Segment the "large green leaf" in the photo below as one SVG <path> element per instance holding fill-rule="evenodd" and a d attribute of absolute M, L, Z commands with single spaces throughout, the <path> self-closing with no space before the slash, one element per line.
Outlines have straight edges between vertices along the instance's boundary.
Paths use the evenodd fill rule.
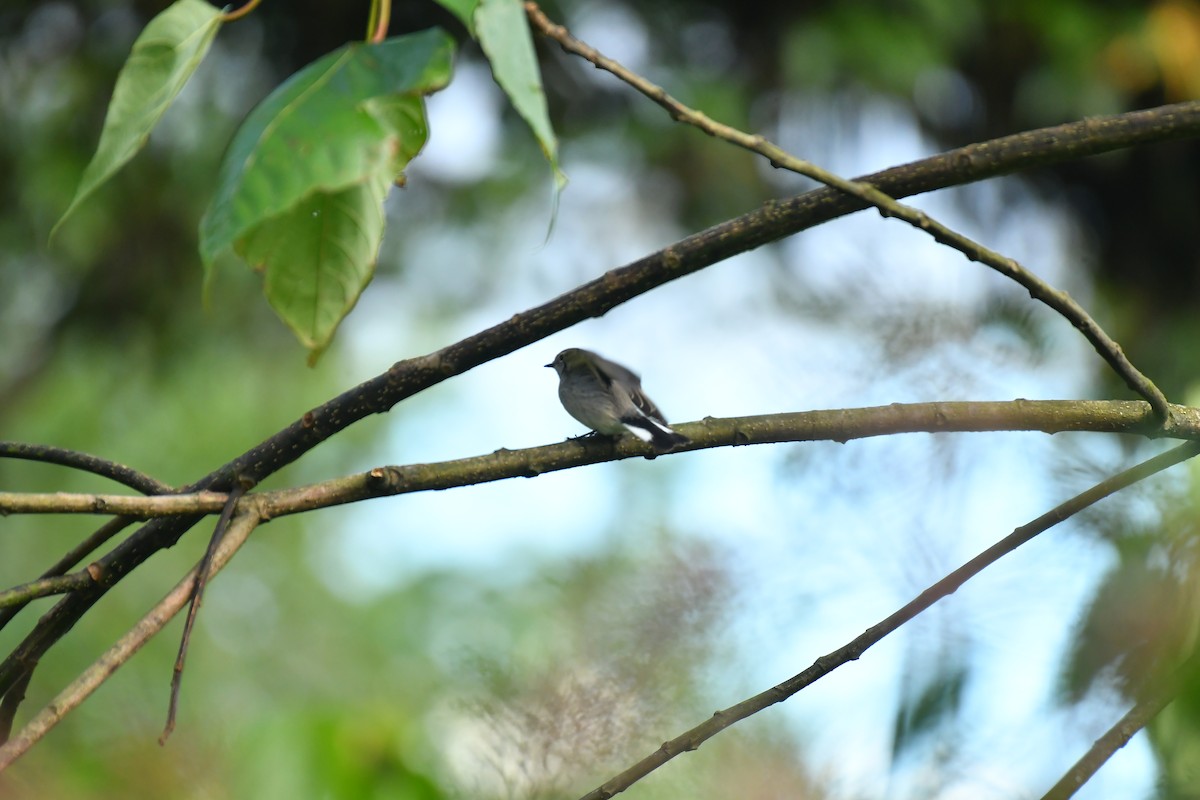
<path fill-rule="evenodd" d="M 371 277 L 382 232 L 382 201 L 388 185 L 397 179 L 428 138 L 422 97 L 445 86 L 449 79 L 454 42 L 445 32 L 433 30 L 387 40 L 379 44 L 351 44 L 324 57 L 290 78 L 252 112 L 234 138 L 220 170 L 216 194 L 200 225 L 200 249 L 208 279 L 215 259 L 231 248 L 265 274 L 264 289 L 271 304 L 306 345 L 318 354 Z M 379 206 L 368 214 L 366 202 Z"/>
<path fill-rule="evenodd" d="M 179 0 L 152 20 L 135 41 L 130 56 L 120 71 L 108 109 L 97 150 L 84 172 L 74 198 L 51 232 L 51 236 L 76 208 L 135 155 L 143 147 L 151 132 L 204 58 L 221 24 L 221 12 L 202 0 Z"/>
<path fill-rule="evenodd" d="M 490 63 L 495 80 L 509 98 L 515 109 L 531 128 L 554 172 L 559 187 L 565 184 L 565 177 L 559 168 L 557 156 L 557 142 L 550 122 L 540 73 L 527 20 L 521 0 L 479 0 L 474 16 L 474 31 L 482 48 Z"/>
<path fill-rule="evenodd" d="M 264 290 L 272 307 L 310 351 L 313 362 L 329 343 L 339 323 L 350 310 L 373 275 L 384 224 L 383 201 L 392 180 L 383 172 L 336 192 L 316 192 L 277 217 L 262 222 L 234 245 L 238 253 L 251 265 L 264 272 Z"/>

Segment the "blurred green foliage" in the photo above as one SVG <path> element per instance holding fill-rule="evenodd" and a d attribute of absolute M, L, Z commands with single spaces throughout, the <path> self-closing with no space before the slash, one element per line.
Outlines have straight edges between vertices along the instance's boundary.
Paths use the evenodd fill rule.
<path fill-rule="evenodd" d="M 465 571 L 417 576 L 381 595 L 358 599 L 315 554 L 310 535 L 338 527 L 329 510 L 310 518 L 279 520 L 262 530 L 209 593 L 184 685 L 181 725 L 166 749 L 157 747 L 178 622 L 0 782 L 0 795 L 16 797 L 558 797 L 640 754 L 625 735 L 647 727 L 671 731 L 711 710 L 699 700 L 705 667 L 721 654 L 722 603 L 730 591 L 721 556 L 673 539 L 634 547 L 611 526 L 619 545 L 571 565 L 530 563 L 518 576 Z M 248 109 L 298 67 L 361 35 L 363 20 L 340 3 L 269 3 L 221 34 L 205 67 L 144 153 L 78 213 L 50 250 L 45 242 L 93 151 L 115 77 L 133 39 L 160 3 L 6 2 L 0 9 L 0 419 L 0 436 L 87 450 L 131 464 L 171 483 L 190 482 L 363 376 L 334 357 L 308 372 L 248 275 L 222 274 L 210 311 L 201 310 L 196 231 L 223 147 Z M 719 120 L 774 134 L 788 99 L 836 105 L 868 93 L 884 93 L 913 109 L 932 138 L 948 146 L 1068 119 L 1198 96 L 1200 3 L 1089 0 L 738 3 L 715 0 L 649 3 L 559 3 L 546 9 L 559 20 L 614 9 L 648 42 L 638 69 Z M 1049 170 L 1031 178 L 1078 212 L 1095 244 L 1097 290 L 1116 337 L 1173 398 L 1194 382 L 1200 287 L 1196 144 L 1187 141 Z M 672 123 L 623 86 L 540 45 L 552 116 L 567 153 L 607 153 L 654 171 L 681 230 L 692 230 L 746 210 L 778 191 L 750 157 Z M 823 790 L 801 764 L 788 731 L 760 730 L 713 743 L 721 755 L 651 784 L 641 796 L 771 797 L 773 776 L 816 798 Z M 193 534 L 106 598 L 40 668 L 27 704 L 38 707 L 123 631 L 198 557 L 202 536 Z M 1149 628 L 1158 605 L 1127 600 L 1159 586 L 1154 548 L 1123 547 L 1112 579 L 1097 593 L 1094 624 L 1083 624 L 1069 682 L 1075 700 Z M 519 119 L 505 113 L 503 157 L 489 174 L 468 185 L 434 181 L 426 223 L 492 236 L 505 208 L 545 189 L 545 172 Z M 86 520 L 3 519 L 0 570 L 5 586 L 36 574 L 88 529 Z M 382 422 L 369 421 L 276 478 L 281 486 L 379 463 Z M 965 678 L 955 663 L 912 697 L 896 716 L 897 745 L 954 717 Z M 96 490 L 100 481 L 20 462 L 0 462 L 4 490 Z M 1171 774 L 1200 729 L 1195 703 L 1181 704 L 1153 742 Z M 459 323 L 479 294 L 459 286 L 438 295 L 437 334 Z M 456 23 L 433 3 L 398 6 L 393 32 Z M 562 750 L 601 731 L 613 762 L 574 764 Z M 1128 608 L 1128 633 L 1100 656 L 1091 656 L 1114 605 Z M 491 746 L 497 763 L 456 762 L 455 740 Z M 40 602 L 0 635 L 5 653 L 48 605 Z M 514 740 L 537 744 L 520 775 L 502 768 Z M 401 281 L 417 270 L 399 243 L 384 268 Z M 547 720 L 576 719 L 575 731 L 555 730 Z M 419 341 L 394 343 L 395 354 L 415 352 Z M 479 281 L 489 291 L 504 275 L 488 274 Z"/>

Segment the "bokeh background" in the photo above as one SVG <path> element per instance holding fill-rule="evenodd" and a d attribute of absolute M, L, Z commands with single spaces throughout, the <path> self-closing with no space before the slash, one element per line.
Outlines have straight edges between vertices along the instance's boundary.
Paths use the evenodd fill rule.
<path fill-rule="evenodd" d="M 207 797 L 555 798 L 577 796 L 712 712 L 796 673 L 1013 528 L 1162 445 L 1099 435 L 933 435 L 708 451 L 324 510 L 264 526 L 208 593 L 184 682 L 180 725 L 167 747 L 157 746 L 179 628 L 174 624 L 0 781 L 0 797 Z M 130 464 L 174 485 L 190 482 L 392 361 L 434 350 L 693 232 L 812 185 L 679 124 L 609 76 L 538 43 L 568 186 L 559 199 L 539 150 L 494 85 L 476 47 L 465 41 L 451 86 L 430 100 L 431 142 L 388 201 L 389 226 L 376 279 L 315 369 L 268 310 L 253 275 L 225 269 L 203 306 L 195 235 L 224 146 L 247 111 L 289 73 L 364 32 L 367 5 L 272 1 L 221 32 L 211 54 L 143 153 L 46 244 L 95 145 L 117 70 L 159 2 L 4 2 L 0 26 L 0 437 L 77 448 Z M 384 464 L 437 460 L 552 442 L 582 432 L 558 405 L 548 362 L 562 346 L 586 346 L 633 367 L 671 420 L 915 401 L 1128 396 L 1069 325 L 1002 280 L 900 223 L 861 213 L 712 267 L 442 385 L 340 435 L 265 485 L 293 485 Z M 1040 537 L 855 663 L 671 764 L 631 790 L 630 797 L 999 798 L 1040 795 L 1193 637 L 1194 479 L 1185 467 Z M 576 34 L 716 119 L 753 131 L 844 175 L 860 174 L 1001 134 L 1200 96 L 1200 2 L 922 0 L 849 2 L 592 1 L 544 6 Z M 914 199 L 914 203 L 1074 294 L 1174 401 L 1194 401 L 1200 270 L 1196 143 L 1150 146 Z M 40 666 L 26 705 L 38 709 L 155 601 L 204 550 L 203 525 L 110 593 Z M 1121 751 L 1079 797 L 1191 797 L 1200 773 L 1197 702 L 1184 701 Z M 84 519 L 0 518 L 0 583 L 34 577 L 95 524 Z M 108 490 L 104 482 L 36 464 L 0 461 L 0 490 Z M 392 32 L 457 24 L 432 3 L 398 3 Z M 30 628 L 47 600 L 0 632 L 5 653 Z"/>

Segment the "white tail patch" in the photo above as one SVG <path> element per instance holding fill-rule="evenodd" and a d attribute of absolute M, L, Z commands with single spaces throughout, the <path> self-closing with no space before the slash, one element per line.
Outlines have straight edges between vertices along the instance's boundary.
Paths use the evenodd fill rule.
<path fill-rule="evenodd" d="M 639 439 L 644 442 L 650 443 L 654 437 L 649 431 L 644 428 L 633 424 L 625 423 L 626 429 Z M 642 420 L 648 422 L 650 420 Z"/>

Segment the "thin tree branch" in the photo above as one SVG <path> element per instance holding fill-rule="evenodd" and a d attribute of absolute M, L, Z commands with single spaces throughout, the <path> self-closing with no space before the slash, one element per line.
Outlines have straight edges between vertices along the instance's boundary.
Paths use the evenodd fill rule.
<path fill-rule="evenodd" d="M 389 26 L 391 10 L 391 0 L 372 0 L 371 5 L 368 24 L 367 41 L 374 43 L 382 43 L 386 38 Z"/>
<path fill-rule="evenodd" d="M 1096 432 L 1200 439 L 1200 409 L 1172 405 L 1173 418 L 1166 430 L 1158 427 L 1147 404 L 1141 401 L 1016 401 L 988 402 L 938 402 L 785 413 L 734 418 L 707 418 L 700 422 L 675 424 L 692 442 L 668 455 L 717 447 L 804 441 L 845 441 L 901 433 L 938 433 L 991 431 Z M 631 436 L 616 441 L 602 437 L 584 437 L 557 444 L 511 450 L 437 463 L 386 466 L 309 485 L 260 493 L 261 508 L 271 518 L 384 496 L 443 489 L 540 474 L 608 461 L 647 456 L 654 451 Z M 85 495 L 0 493 L 0 513 L 120 513 L 144 518 L 215 513 L 228 506 L 228 494 L 200 492 L 192 494 L 145 497 L 114 495 Z"/>
<path fill-rule="evenodd" d="M 173 618 L 188 603 L 199 568 L 198 564 L 152 609 L 139 622 L 27 723 L 19 733 L 0 748 L 0 772 L 26 752 L 63 718 L 84 700 Z M 230 526 L 214 554 L 209 571 L 209 579 L 224 567 L 262 519 L 252 497 L 240 504 Z"/>
<path fill-rule="evenodd" d="M 964 402 L 897 404 L 877 407 L 789 413 L 720 419 L 711 417 L 699 422 L 672 425 L 692 441 L 667 455 L 717 447 L 804 441 L 846 441 L 902 433 L 938 433 L 996 431 L 1038 431 L 1046 433 L 1081 431 L 1159 436 L 1161 432 L 1147 404 L 1141 401 L 1017 401 L 1005 402 Z M 513 450 L 503 449 L 490 454 L 436 463 L 384 467 L 307 486 L 264 492 L 259 495 L 264 513 L 271 518 L 378 497 L 445 489 L 520 477 L 528 478 L 580 466 L 649 455 L 651 448 L 630 436 L 615 441 L 601 437 L 572 439 L 559 444 Z M 1171 437 L 1200 440 L 1200 409 L 1172 405 Z"/>
<path fill-rule="evenodd" d="M 1183 687 L 1189 682 L 1194 682 L 1200 670 L 1200 650 L 1196 650 L 1168 679 L 1147 686 L 1142 697 L 1110 729 L 1106 731 L 1042 798 L 1042 800 L 1066 800 L 1071 797 L 1121 748 L 1174 700 Z"/>
<path fill-rule="evenodd" d="M 588 318 L 598 316 L 651 289 L 767 243 L 868 206 L 860 200 L 826 187 L 791 198 L 765 203 L 760 209 L 693 235 L 648 256 L 426 356 L 399 362 L 386 371 L 316 408 L 260 444 L 182 490 L 228 492 L 237 475 L 261 481 L 348 426 L 372 414 L 384 413 L 397 403 L 444 380 L 519 349 Z M 1200 135 L 1200 100 L 1031 131 L 966 147 L 859 178 L 895 198 L 974 181 L 1009 172 L 1110 151 L 1138 144 L 1173 140 Z M 71 593 L 50 611 L 0 665 L 0 694 L 8 691 L 26 663 L 43 655 L 109 588 L 159 550 L 174 544 L 200 517 L 152 519 L 99 561 L 112 583 Z"/>
<path fill-rule="evenodd" d="M 173 492 L 174 488 L 130 467 L 89 454 L 57 447 L 0 440 L 0 458 L 22 459 L 59 465 L 92 473 L 115 481 L 147 495 L 158 495 Z"/>
<path fill-rule="evenodd" d="M 65 554 L 56 562 L 49 567 L 41 577 L 51 577 L 64 574 L 105 543 L 135 521 L 132 517 L 116 517 L 103 525 Z M 3 620 L 0 620 L 0 628 L 3 628 Z"/>
<path fill-rule="evenodd" d="M 901 203 L 868 182 L 848 180 L 787 152 L 761 135 L 753 135 L 713 120 L 703 113 L 684 105 L 661 87 L 624 67 L 575 37 L 563 26 L 552 22 L 534 2 L 527 0 L 525 8 L 532 25 L 542 34 L 558 43 L 564 51 L 577 55 L 628 84 L 665 109 L 673 119 L 693 126 L 708 134 L 765 157 L 772 166 L 790 170 L 837 189 L 877 208 L 883 217 L 894 217 L 930 234 L 936 241 L 960 252 L 970 260 L 984 264 L 1021 285 L 1031 296 L 1059 313 L 1083 334 L 1093 347 L 1130 388 L 1150 403 L 1160 421 L 1165 422 L 1169 412 L 1167 399 L 1154 383 L 1129 361 L 1122 349 L 1079 304 L 1064 291 L 1060 291 L 1017 262 L 957 232 L 918 209 Z"/>
<path fill-rule="evenodd" d="M 790 697 L 835 669 L 860 657 L 869 648 L 941 599 L 948 596 L 981 571 L 1039 534 L 1106 497 L 1168 468 L 1200 454 L 1200 442 L 1188 442 L 1147 460 L 1101 482 L 1014 531 L 929 587 L 911 601 L 842 647 L 817 659 L 810 667 L 776 686 L 726 709 L 718 711 L 709 719 L 677 737 L 662 744 L 657 750 L 584 796 L 581 800 L 605 800 L 619 793 L 681 753 L 694 750 L 709 739 L 734 724 Z"/>
<path fill-rule="evenodd" d="M 63 575 L 81 560 L 133 522 L 131 517 L 118 517 L 106 523 L 69 551 L 41 575 L 40 579 L 51 579 Z M 25 601 L 4 607 L 0 607 L 0 629 L 4 628 L 25 606 Z"/>
<path fill-rule="evenodd" d="M 0 592 L 0 608 L 21 607 L 37 598 L 65 593 L 84 588 L 93 582 L 91 575 L 85 570 L 76 573 L 60 576 L 43 577 Z"/>
<path fill-rule="evenodd" d="M 175 494 L 140 497 L 126 495 L 69 493 L 30 493 L 0 492 L 0 515 L 17 514 L 80 514 L 119 515 L 130 520 L 177 515 L 219 513 L 225 505 L 229 494 L 203 491 L 189 494 Z"/>
<path fill-rule="evenodd" d="M 167 719 L 159 740 L 160 745 L 164 744 L 174 729 L 182 678 L 193 627 L 201 605 L 212 562 L 229 525 L 237 505 L 251 485 L 240 482 L 230 493 L 212 534 L 207 548 L 197 568 L 197 574 L 189 601 L 189 607 L 173 671 Z"/>
<path fill-rule="evenodd" d="M 244 5 L 239 8 L 229 12 L 223 13 L 221 19 L 222 23 L 226 23 L 235 21 L 249 14 L 260 4 L 261 0 L 249 0 Z"/>

